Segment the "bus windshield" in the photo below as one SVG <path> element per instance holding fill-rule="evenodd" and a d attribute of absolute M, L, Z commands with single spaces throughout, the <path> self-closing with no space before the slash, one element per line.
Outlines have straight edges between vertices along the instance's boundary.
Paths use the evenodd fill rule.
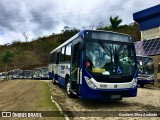
<path fill-rule="evenodd" d="M 134 45 L 129 43 L 115 42 L 103 41 L 100 41 L 96 42 L 86 42 L 86 67 L 89 72 L 102 74 L 105 75 L 126 75 L 126 76 L 135 74 L 136 69 L 136 65 L 134 55 Z"/>
<path fill-rule="evenodd" d="M 138 73 L 141 74 L 154 74 L 154 66 L 153 59 L 148 57 L 137 57 L 138 65 Z"/>
<path fill-rule="evenodd" d="M 48 73 L 48 68 L 42 68 L 43 73 L 46 74 Z"/>

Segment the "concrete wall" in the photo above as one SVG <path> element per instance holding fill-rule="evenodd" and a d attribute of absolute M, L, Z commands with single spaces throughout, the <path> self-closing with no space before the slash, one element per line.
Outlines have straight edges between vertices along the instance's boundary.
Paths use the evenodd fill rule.
<path fill-rule="evenodd" d="M 149 29 L 147 30 L 141 31 L 141 40 L 145 40 L 146 39 L 147 40 L 156 38 L 160 38 L 160 27 L 158 27 L 156 28 Z"/>

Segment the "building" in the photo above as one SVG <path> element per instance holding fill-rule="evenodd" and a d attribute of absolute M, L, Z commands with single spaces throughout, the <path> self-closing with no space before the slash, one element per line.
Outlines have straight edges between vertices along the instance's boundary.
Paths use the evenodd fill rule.
<path fill-rule="evenodd" d="M 158 66 L 160 62 L 160 4 L 155 6 L 154 6 L 150 8 L 144 9 L 146 10 L 139 11 L 133 14 L 133 18 L 138 24 L 139 22 L 141 33 L 141 41 L 139 41 L 135 43 L 136 51 L 137 55 L 150 56 L 152 56 L 154 58 L 155 70 L 155 78 L 157 79 Z"/>
<path fill-rule="evenodd" d="M 153 7 L 137 12 L 133 14 L 133 19 L 138 23 L 139 23 L 141 31 L 141 40 L 147 40 L 156 38 L 160 38 L 160 4 L 158 5 Z"/>

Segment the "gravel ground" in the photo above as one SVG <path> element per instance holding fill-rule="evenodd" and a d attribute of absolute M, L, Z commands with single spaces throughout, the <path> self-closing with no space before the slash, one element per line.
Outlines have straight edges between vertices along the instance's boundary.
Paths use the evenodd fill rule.
<path fill-rule="evenodd" d="M 124 98 L 123 100 L 119 101 L 88 101 L 77 98 L 72 99 L 67 96 L 64 88 L 60 87 L 57 85 L 52 85 L 51 81 L 50 84 L 50 86 L 52 91 L 53 97 L 54 100 L 61 106 L 63 111 L 69 111 L 67 113 L 71 120 L 79 120 L 83 119 L 88 120 L 113 120 L 113 119 L 120 120 L 124 119 L 127 120 L 136 120 L 143 119 L 148 120 L 152 119 L 156 120 L 160 120 L 160 117 L 121 117 L 115 116 L 115 114 L 118 115 L 123 114 L 122 110 L 123 111 L 131 112 L 132 114 L 141 113 L 147 112 L 148 113 L 152 111 L 160 111 L 160 89 L 154 88 L 156 87 L 143 88 L 139 88 L 137 97 L 129 98 Z M 105 114 L 112 115 L 107 113 L 111 113 L 113 114 L 112 117 L 106 117 L 107 115 Z"/>

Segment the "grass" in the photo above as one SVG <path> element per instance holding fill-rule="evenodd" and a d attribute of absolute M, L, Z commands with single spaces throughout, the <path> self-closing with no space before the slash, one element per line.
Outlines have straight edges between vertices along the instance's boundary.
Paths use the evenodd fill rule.
<path fill-rule="evenodd" d="M 46 112 L 46 110 L 49 111 L 58 111 L 58 109 L 55 104 L 51 101 L 51 96 L 52 94 L 50 90 L 49 84 L 48 82 L 38 81 L 37 80 L 38 84 L 35 89 L 39 92 L 40 92 L 40 97 L 37 103 L 36 104 L 36 105 L 38 109 L 38 110 L 42 110 L 43 112 L 44 108 Z M 64 120 L 64 119 L 63 115 L 62 117 L 54 117 L 54 120 Z M 59 112 L 58 115 L 59 116 L 61 116 Z"/>
<path fill-rule="evenodd" d="M 40 93 L 42 94 L 40 94 L 39 103 L 38 101 L 37 106 L 39 106 L 39 108 L 49 107 L 51 110 L 59 110 L 57 109 L 56 109 L 55 105 L 52 103 L 51 98 L 51 94 L 50 89 L 47 82 L 45 82 L 37 81 L 39 85 L 36 86 L 36 90 Z"/>

